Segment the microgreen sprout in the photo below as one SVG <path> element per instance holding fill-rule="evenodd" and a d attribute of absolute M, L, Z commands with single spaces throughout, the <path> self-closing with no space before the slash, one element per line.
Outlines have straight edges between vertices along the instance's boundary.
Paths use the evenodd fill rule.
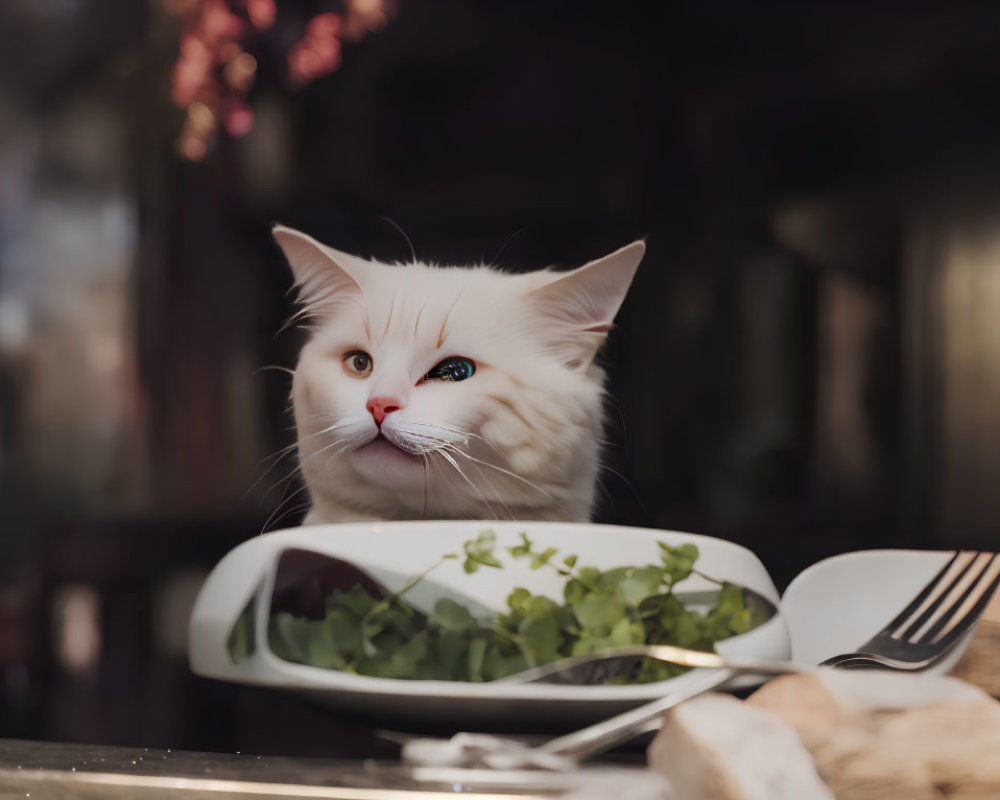
<path fill-rule="evenodd" d="M 604 569 L 578 565 L 578 555 L 559 556 L 559 548 L 538 546 L 525 534 L 505 551 L 514 559 L 528 559 L 530 569 L 552 569 L 565 579 L 561 602 L 517 586 L 507 595 L 506 609 L 490 619 L 478 619 L 464 606 L 450 598 L 439 599 L 430 615 L 420 612 L 405 602 L 403 596 L 447 560 L 460 559 L 464 573 L 474 574 L 482 567 L 503 569 L 492 530 L 464 542 L 461 552 L 445 554 L 424 571 L 411 577 L 393 594 L 377 600 L 358 584 L 348 590 L 334 589 L 325 600 L 325 617 L 314 621 L 279 610 L 270 617 L 268 642 L 272 652 L 284 660 L 375 677 L 475 681 L 489 681 L 565 656 L 578 655 L 621 645 L 670 644 L 711 651 L 716 641 L 748 630 L 763 621 L 763 611 L 746 602 L 742 587 L 713 579 L 693 568 L 700 553 L 692 542 L 674 546 L 658 542 L 660 563 Z M 694 573 L 718 586 L 715 605 L 703 612 L 684 606 L 674 588 Z M 614 678 L 614 682 L 649 682 L 674 677 L 685 668 L 645 658 L 637 669 Z M 236 636 L 230 646 L 232 657 L 244 656 L 245 643 Z"/>

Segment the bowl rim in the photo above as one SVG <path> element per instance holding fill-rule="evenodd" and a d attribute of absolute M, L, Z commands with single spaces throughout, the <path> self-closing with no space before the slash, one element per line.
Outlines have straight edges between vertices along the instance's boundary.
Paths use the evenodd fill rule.
<path fill-rule="evenodd" d="M 246 548 L 267 548 L 272 553 L 269 566 L 254 595 L 257 599 L 257 634 L 265 643 L 252 658 L 254 669 L 225 670 L 225 674 L 197 669 L 192 657 L 192 668 L 203 675 L 294 690 L 346 692 L 355 695 L 392 695 L 451 700 L 461 699 L 585 701 L 644 701 L 677 690 L 706 670 L 696 669 L 676 678 L 651 684 L 585 687 L 532 684 L 475 683 L 456 681 L 375 678 L 285 661 L 274 654 L 266 644 L 266 622 L 278 559 L 286 549 L 311 549 L 329 555 L 330 540 L 363 533 L 395 537 L 430 530 L 465 539 L 486 527 L 496 532 L 498 540 L 525 531 L 537 541 L 548 533 L 573 538 L 594 534 L 609 538 L 625 537 L 644 542 L 672 538 L 736 555 L 762 578 L 750 586 L 774 602 L 778 610 L 773 617 L 750 632 L 724 640 L 729 643 L 764 641 L 780 636 L 776 626 L 786 627 L 778 593 L 768 572 L 756 554 L 743 545 L 710 535 L 671 530 L 609 524 L 542 521 L 444 520 L 407 521 L 330 523 L 297 527 L 266 533 L 240 544 L 231 553 Z M 200 606 L 197 601 L 192 616 L 192 632 L 196 626 Z"/>

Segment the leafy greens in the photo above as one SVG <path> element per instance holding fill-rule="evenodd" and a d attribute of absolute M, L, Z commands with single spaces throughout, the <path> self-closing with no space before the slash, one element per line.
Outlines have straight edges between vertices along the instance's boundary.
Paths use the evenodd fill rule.
<path fill-rule="evenodd" d="M 694 572 L 699 550 L 691 543 L 673 546 L 660 542 L 660 563 L 603 570 L 578 565 L 575 554 L 561 558 L 556 547 L 539 548 L 523 532 L 517 545 L 505 549 L 513 559 L 530 559 L 531 569 L 552 568 L 566 579 L 561 603 L 518 586 L 507 596 L 507 609 L 490 620 L 476 619 L 466 607 L 451 599 L 441 598 L 428 616 L 404 602 L 403 595 L 446 559 L 462 559 L 464 572 L 474 573 L 481 568 L 502 568 L 493 532 L 487 531 L 464 543 L 462 552 L 447 554 L 428 570 L 409 579 L 397 592 L 379 600 L 358 584 L 347 590 L 335 589 L 326 597 L 324 618 L 310 619 L 277 610 L 269 618 L 268 641 L 272 653 L 287 661 L 382 678 L 489 681 L 563 657 L 577 655 L 620 645 L 667 644 L 712 651 L 715 641 L 747 631 L 764 621 L 764 611 L 746 602 L 742 586 L 711 580 L 719 586 L 715 605 L 703 613 L 683 605 L 673 588 Z M 647 682 L 663 680 L 680 674 L 686 668 L 645 658 L 635 674 L 614 678 L 615 682 Z M 246 644 L 232 639 L 229 647 L 234 661 L 243 654 Z"/>

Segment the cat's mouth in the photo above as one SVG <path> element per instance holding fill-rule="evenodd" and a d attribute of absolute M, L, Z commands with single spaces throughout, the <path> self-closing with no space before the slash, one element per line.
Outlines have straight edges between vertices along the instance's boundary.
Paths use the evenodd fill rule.
<path fill-rule="evenodd" d="M 372 440 L 354 452 L 367 456 L 396 461 L 406 461 L 421 464 L 422 460 L 419 456 L 404 449 L 395 443 L 380 431 Z"/>

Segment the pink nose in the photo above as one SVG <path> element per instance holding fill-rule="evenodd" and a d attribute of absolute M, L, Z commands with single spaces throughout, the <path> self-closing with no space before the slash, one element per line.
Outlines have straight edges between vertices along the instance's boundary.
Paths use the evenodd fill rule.
<path fill-rule="evenodd" d="M 368 399 L 366 407 L 371 414 L 377 426 L 380 428 L 386 416 L 390 413 L 400 410 L 399 401 L 392 398 L 378 397 Z"/>

